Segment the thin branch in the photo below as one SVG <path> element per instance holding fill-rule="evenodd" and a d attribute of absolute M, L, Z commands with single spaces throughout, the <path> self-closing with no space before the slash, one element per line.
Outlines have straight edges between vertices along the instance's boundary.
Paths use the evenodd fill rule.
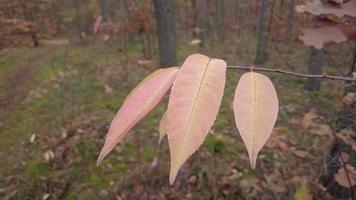
<path fill-rule="evenodd" d="M 356 82 L 356 78 L 347 77 L 335 76 L 324 74 L 318 75 L 304 74 L 291 71 L 288 71 L 280 69 L 262 68 L 251 67 L 237 66 L 229 66 L 226 68 L 231 69 L 249 70 L 256 71 L 260 71 L 278 73 L 283 74 L 300 77 L 307 78 L 317 78 L 326 79 L 339 80 L 343 81 Z"/>

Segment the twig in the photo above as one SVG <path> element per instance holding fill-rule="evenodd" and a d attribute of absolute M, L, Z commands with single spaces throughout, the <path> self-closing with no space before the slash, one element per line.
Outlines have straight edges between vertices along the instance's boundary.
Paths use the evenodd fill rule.
<path fill-rule="evenodd" d="M 260 71 L 278 73 L 283 74 L 300 77 L 307 78 L 317 78 L 326 79 L 339 80 L 343 81 L 356 82 L 356 78 L 347 77 L 335 76 L 324 74 L 318 75 L 304 74 L 291 71 L 288 71 L 280 69 L 262 68 L 251 67 L 237 66 L 229 66 L 226 68 L 231 69 L 235 69 L 246 70 L 250 71 L 251 70 L 256 71 Z"/>

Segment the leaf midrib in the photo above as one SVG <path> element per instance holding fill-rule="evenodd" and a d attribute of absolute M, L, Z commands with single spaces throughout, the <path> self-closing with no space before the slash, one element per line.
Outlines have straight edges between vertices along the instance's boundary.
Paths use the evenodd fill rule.
<path fill-rule="evenodd" d="M 252 89 L 253 93 L 253 127 L 252 144 L 251 156 L 253 160 L 254 159 L 255 149 L 255 137 L 256 131 L 255 133 L 256 129 L 256 81 L 254 72 L 252 72 L 253 84 L 252 83 L 253 91 Z"/>
<path fill-rule="evenodd" d="M 210 57 L 207 63 L 200 82 L 199 87 L 196 93 L 193 104 L 190 114 L 188 118 L 188 123 L 185 129 L 184 130 L 183 139 L 182 143 L 184 146 L 187 134 L 187 133 L 191 126 L 191 119 L 193 114 L 196 107 L 196 105 L 199 95 L 200 94 L 203 83 L 206 77 L 206 74 L 208 70 L 211 59 Z M 180 159 L 181 153 L 183 148 L 180 148 L 179 151 L 178 156 L 179 154 L 179 161 Z"/>

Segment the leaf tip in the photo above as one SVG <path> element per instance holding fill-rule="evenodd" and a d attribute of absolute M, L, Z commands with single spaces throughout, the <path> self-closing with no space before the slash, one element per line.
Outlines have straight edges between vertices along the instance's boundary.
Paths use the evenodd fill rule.
<path fill-rule="evenodd" d="M 159 137 L 158 144 L 159 146 L 161 143 L 163 138 Z"/>
<path fill-rule="evenodd" d="M 99 167 L 102 161 L 103 160 L 99 157 L 96 163 L 96 167 Z"/>
<path fill-rule="evenodd" d="M 169 179 L 169 183 L 171 187 L 174 183 L 176 178 L 176 173 L 172 174 L 171 172 Z"/>
<path fill-rule="evenodd" d="M 99 155 L 96 163 L 96 167 L 99 167 L 102 162 L 108 153 L 109 152 L 104 151 L 104 148 L 103 148 Z"/>
<path fill-rule="evenodd" d="M 254 169 L 256 169 L 257 155 L 254 155 L 250 157 L 251 168 Z"/>

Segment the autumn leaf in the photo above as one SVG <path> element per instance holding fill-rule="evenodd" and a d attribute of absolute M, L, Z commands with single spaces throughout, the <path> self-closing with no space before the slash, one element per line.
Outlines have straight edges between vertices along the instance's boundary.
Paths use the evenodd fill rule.
<path fill-rule="evenodd" d="M 93 32 L 96 33 L 99 31 L 101 24 L 102 20 L 102 16 L 98 16 L 96 19 L 95 24 L 94 22 Z"/>
<path fill-rule="evenodd" d="M 97 161 L 98 166 L 104 158 L 117 144 L 121 142 L 124 137 L 126 136 L 130 129 L 134 127 L 149 111 L 153 109 L 172 85 L 179 68 L 173 67 L 172 68 L 162 69 L 158 70 L 150 75 L 139 84 L 129 95 L 124 102 L 122 106 L 114 118 L 110 126 L 108 133 L 106 137 L 104 146 L 102 149 Z"/>
<path fill-rule="evenodd" d="M 170 184 L 173 184 L 179 170 L 183 164 L 199 147 L 202 144 L 212 125 L 215 120 L 222 99 L 225 82 L 226 64 L 223 60 L 216 59 L 212 59 L 206 56 L 199 54 L 193 54 L 186 59 L 176 78 L 172 88 L 167 112 L 168 126 L 168 137 L 171 159 Z"/>
<path fill-rule="evenodd" d="M 167 112 L 165 112 L 162 117 L 160 121 L 159 128 L 159 139 L 158 143 L 160 144 L 162 140 L 167 134 Z"/>
<path fill-rule="evenodd" d="M 344 97 L 342 101 L 347 105 L 351 105 L 352 103 L 356 101 L 356 92 L 348 92 L 345 97 Z"/>
<path fill-rule="evenodd" d="M 318 116 L 318 115 L 315 109 L 311 109 L 310 111 L 305 114 L 304 114 L 301 124 L 304 129 L 307 129 L 312 126 L 314 122 L 313 120 L 317 118 Z"/>
<path fill-rule="evenodd" d="M 350 165 L 346 165 L 344 169 L 344 167 L 340 167 L 340 168 L 336 174 L 335 175 L 335 181 L 340 185 L 344 187 L 348 187 L 356 185 L 356 172 L 355 168 Z M 348 178 L 345 169 L 346 168 L 349 178 L 348 180 Z"/>
<path fill-rule="evenodd" d="M 335 5 L 329 4 L 324 5 L 321 0 L 314 0 L 310 2 L 308 2 L 304 5 L 300 5 L 296 6 L 297 13 L 298 12 L 306 12 L 315 15 L 320 15 L 324 14 L 325 15 L 329 14 L 334 15 L 338 17 L 343 17 L 346 15 L 353 17 L 356 17 L 356 11 L 355 13 L 356 7 L 356 0 L 349 0 L 349 1 L 339 5 Z"/>
<path fill-rule="evenodd" d="M 339 43 L 347 41 L 347 37 L 344 34 L 339 28 L 331 26 L 323 26 L 325 27 L 318 28 L 308 29 L 310 28 L 305 28 L 301 29 L 303 34 L 299 36 L 299 38 L 306 46 L 310 46 L 319 49 L 323 48 L 324 45 L 331 42 Z"/>
<path fill-rule="evenodd" d="M 269 78 L 261 74 L 253 72 L 247 72 L 240 79 L 235 92 L 234 102 L 233 105 L 236 125 L 245 144 L 249 155 L 252 168 L 255 168 L 257 156 L 259 152 L 270 136 L 271 133 L 277 118 L 278 110 L 278 101 L 275 89 Z"/>

